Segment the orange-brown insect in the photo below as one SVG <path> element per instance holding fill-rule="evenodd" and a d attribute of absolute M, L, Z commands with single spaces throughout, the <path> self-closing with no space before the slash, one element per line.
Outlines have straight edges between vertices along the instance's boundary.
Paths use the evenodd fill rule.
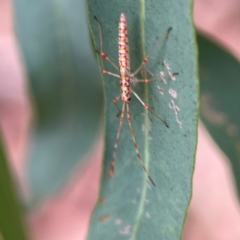
<path fill-rule="evenodd" d="M 104 214 L 106 215 L 101 215 L 99 218 L 100 221 L 103 222 L 109 218 L 111 216 L 108 214 Z"/>
<path fill-rule="evenodd" d="M 157 117 L 161 121 L 168 127 L 167 123 L 151 109 L 149 107 L 130 86 L 134 83 L 135 84 L 140 82 L 147 83 L 161 78 L 157 77 L 148 79 L 139 79 L 135 77 L 145 65 L 152 54 L 161 42 L 163 40 L 167 37 L 172 28 L 169 28 L 161 38 L 157 42 L 147 56 L 145 56 L 140 65 L 132 74 L 130 71 L 130 67 L 129 48 L 127 26 L 125 13 L 121 13 L 120 18 L 118 30 L 118 51 L 119 67 L 117 67 L 109 57 L 103 52 L 103 48 L 101 26 L 99 20 L 95 17 L 98 23 L 99 30 L 100 36 L 100 52 L 96 51 L 101 55 L 101 63 L 102 73 L 110 75 L 119 78 L 120 90 L 120 95 L 113 99 L 114 104 L 116 105 L 120 113 L 119 124 L 111 162 L 109 172 L 109 177 L 112 177 L 114 173 L 114 167 L 119 138 L 124 117 L 125 111 L 127 115 L 127 119 L 137 156 L 141 164 L 143 169 L 154 186 L 155 184 L 149 175 L 140 155 L 136 141 L 131 123 L 130 113 L 130 109 L 129 105 L 131 100 L 131 93 L 137 98 L 144 107 L 147 110 Z M 118 72 L 118 74 L 112 73 L 104 69 L 102 58 L 106 59 Z M 119 109 L 117 102 L 121 97 L 122 103 L 122 110 Z"/>
<path fill-rule="evenodd" d="M 103 197 L 99 197 L 99 201 L 100 203 L 104 203 L 105 202 L 105 198 Z"/>

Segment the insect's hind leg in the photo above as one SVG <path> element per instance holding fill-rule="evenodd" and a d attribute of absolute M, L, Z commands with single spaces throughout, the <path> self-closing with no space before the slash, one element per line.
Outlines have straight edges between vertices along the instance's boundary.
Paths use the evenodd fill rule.
<path fill-rule="evenodd" d="M 119 117 L 121 113 L 121 111 L 117 104 L 117 101 L 120 99 L 121 95 L 120 93 L 120 95 L 116 97 L 113 99 L 113 103 L 114 103 L 118 110 L 118 114 L 115 116 Z"/>
<path fill-rule="evenodd" d="M 140 98 L 136 92 L 131 89 L 131 91 L 140 102 L 144 107 L 144 108 L 150 112 L 155 116 L 161 121 L 164 123 L 167 128 L 169 128 L 169 127 L 165 120 L 164 120 L 158 115 L 150 108 L 149 107 L 146 103 L 145 104 L 141 98 Z"/>
<path fill-rule="evenodd" d="M 112 160 L 111 161 L 109 170 L 108 175 L 111 178 L 113 176 L 114 172 L 115 161 L 117 148 L 118 146 L 118 142 L 121 130 L 124 117 L 125 105 L 125 103 L 123 103 L 121 114 L 119 120 L 119 125 L 117 134 L 114 147 Z"/>
<path fill-rule="evenodd" d="M 125 104 L 127 105 L 127 120 L 129 125 L 130 131 L 133 141 L 136 153 L 139 160 L 143 169 L 146 174 L 148 178 L 154 186 L 156 186 L 152 179 L 149 175 L 147 170 L 143 162 L 139 152 L 137 144 L 135 138 L 133 130 L 131 123 L 131 119 L 130 114 L 129 104 Z"/>

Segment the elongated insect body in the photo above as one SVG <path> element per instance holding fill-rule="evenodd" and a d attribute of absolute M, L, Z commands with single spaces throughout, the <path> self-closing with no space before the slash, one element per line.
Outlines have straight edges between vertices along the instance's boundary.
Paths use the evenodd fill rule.
<path fill-rule="evenodd" d="M 121 98 L 124 103 L 128 103 L 130 100 L 130 69 L 129 52 L 129 48 L 128 37 L 126 19 L 125 14 L 121 13 L 120 18 L 118 32 L 118 46 L 119 66 L 120 84 L 121 94 Z"/>
<path fill-rule="evenodd" d="M 162 79 L 159 77 L 148 79 L 139 79 L 135 77 L 145 65 L 150 57 L 154 51 L 158 46 L 168 35 L 171 29 L 170 27 L 164 34 L 157 42 L 149 53 L 149 54 L 145 56 L 140 65 L 132 74 L 130 71 L 130 67 L 129 48 L 127 26 L 125 13 L 121 13 L 120 18 L 118 30 L 118 46 L 119 68 L 114 63 L 103 51 L 102 35 L 101 26 L 99 20 L 95 17 L 98 23 L 99 30 L 100 36 L 100 52 L 96 50 L 101 56 L 101 63 L 102 73 L 110 75 L 119 78 L 120 88 L 120 95 L 114 98 L 113 101 L 120 113 L 118 130 L 114 147 L 112 160 L 111 161 L 108 176 L 112 177 L 114 173 L 114 168 L 118 143 L 123 122 L 125 113 L 126 111 L 127 119 L 133 141 L 135 150 L 138 158 L 142 167 L 148 178 L 152 183 L 155 187 L 155 184 L 149 175 L 147 170 L 143 162 L 140 154 L 138 148 L 135 138 L 133 129 L 131 124 L 130 107 L 129 108 L 131 97 L 130 98 L 131 92 L 135 96 L 144 107 L 147 110 L 157 117 L 161 121 L 168 127 L 167 123 L 151 109 L 149 107 L 138 95 L 131 87 L 131 83 L 146 83 L 157 80 Z M 102 59 L 106 59 L 119 73 L 113 73 L 108 71 L 104 69 L 104 64 Z M 123 102 L 121 111 L 117 104 L 117 101 L 121 98 L 122 102 Z M 172 73 L 175 75 L 178 73 Z"/>

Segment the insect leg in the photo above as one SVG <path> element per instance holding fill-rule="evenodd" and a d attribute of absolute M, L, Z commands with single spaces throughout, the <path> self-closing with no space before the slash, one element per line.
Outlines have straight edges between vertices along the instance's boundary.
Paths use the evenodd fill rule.
<path fill-rule="evenodd" d="M 146 83 L 151 82 L 156 80 L 160 80 L 162 78 L 160 77 L 156 77 L 149 79 L 139 79 L 134 77 L 134 78 L 131 79 L 131 83 L 132 81 L 133 85 L 137 85 L 136 84 L 141 82 Z"/>
<path fill-rule="evenodd" d="M 164 39 L 167 38 L 167 37 L 169 33 L 172 29 L 171 26 L 159 39 L 151 50 L 144 58 L 142 61 L 142 62 L 139 67 L 135 70 L 136 71 L 132 73 L 131 76 L 135 76 L 142 68 L 146 63 L 151 55 L 152 55 L 155 50 Z"/>
<path fill-rule="evenodd" d="M 101 67 L 104 74 L 104 65 L 102 59 L 103 58 L 107 60 L 114 68 L 118 70 L 118 68 L 116 64 L 114 64 L 114 62 L 103 52 L 103 48 L 102 33 L 100 21 L 98 20 L 96 16 L 94 16 L 95 20 L 97 21 L 99 30 L 100 42 L 100 52 L 96 50 L 97 53 L 100 54 L 101 58 Z"/>
<path fill-rule="evenodd" d="M 124 118 L 125 104 L 126 103 L 123 103 L 122 108 L 121 114 L 119 120 L 119 125 L 117 134 L 114 147 L 112 160 L 111 161 L 109 170 L 108 175 L 111 178 L 112 177 L 114 173 L 114 169 L 116 154 L 117 149 L 118 145 L 118 142 L 121 130 L 122 124 Z"/>
<path fill-rule="evenodd" d="M 148 178 L 155 187 L 155 184 L 152 179 L 149 175 L 147 170 L 141 158 L 138 148 L 135 138 L 133 130 L 131 123 L 131 119 L 130 114 L 129 104 L 127 104 L 127 118 L 130 130 L 130 131 L 133 141 L 137 156 L 140 162 L 142 167 Z"/>
<path fill-rule="evenodd" d="M 118 117 L 119 117 L 121 113 L 121 111 L 117 104 L 117 101 L 120 99 L 121 95 L 120 93 L 120 95 L 116 97 L 113 99 L 113 103 L 114 103 L 118 110 L 117 118 Z"/>
<path fill-rule="evenodd" d="M 159 116 L 151 109 L 149 107 L 146 103 L 144 103 L 142 99 L 138 96 L 136 92 L 131 89 L 131 91 L 140 102 L 145 108 L 147 110 L 153 114 L 155 116 L 161 121 L 165 124 L 166 127 L 169 127 L 165 121 Z"/>
<path fill-rule="evenodd" d="M 135 85 L 140 82 L 146 83 L 154 81 L 163 79 L 164 76 L 158 76 L 160 77 L 156 77 L 148 79 L 142 79 L 134 78 L 136 77 L 131 78 L 131 83 L 132 81 L 133 85 Z M 180 74 L 176 72 L 174 73 L 167 73 L 169 74 L 166 76 L 170 76 L 172 78 Z"/>

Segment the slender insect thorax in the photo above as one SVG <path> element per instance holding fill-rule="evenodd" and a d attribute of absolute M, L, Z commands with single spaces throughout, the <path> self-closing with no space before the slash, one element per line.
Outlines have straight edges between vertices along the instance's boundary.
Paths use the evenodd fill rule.
<path fill-rule="evenodd" d="M 120 18 L 118 32 L 118 45 L 119 51 L 118 49 L 119 61 L 119 68 L 120 82 L 121 98 L 123 102 L 128 103 L 130 100 L 130 69 L 129 52 L 128 35 L 127 30 L 127 26 L 125 14 L 121 13 Z"/>

